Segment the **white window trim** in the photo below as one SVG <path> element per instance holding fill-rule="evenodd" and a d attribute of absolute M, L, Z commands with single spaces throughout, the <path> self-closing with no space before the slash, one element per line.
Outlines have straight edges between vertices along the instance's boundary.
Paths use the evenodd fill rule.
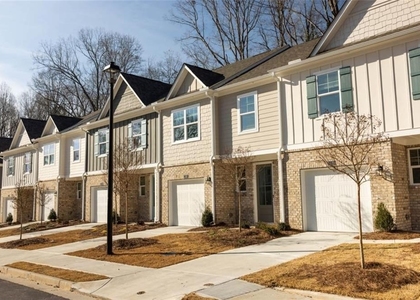
<path fill-rule="evenodd" d="M 23 163 L 25 170 L 24 175 L 26 174 L 30 174 L 32 171 L 32 153 L 30 152 L 26 152 L 23 157 Z M 27 165 L 26 158 L 27 154 L 29 154 L 29 161 L 30 171 L 25 171 L 27 170 L 26 165 Z"/>
<path fill-rule="evenodd" d="M 81 156 L 81 150 L 80 152 L 81 144 L 81 138 L 76 138 L 72 139 L 72 152 L 71 150 L 72 156 L 72 163 L 78 163 L 82 160 L 80 158 Z M 79 158 L 78 160 L 74 160 L 74 152 L 77 151 L 79 152 Z M 78 142 L 79 147 L 76 151 L 74 147 L 74 142 L 75 140 L 78 140 Z"/>
<path fill-rule="evenodd" d="M 8 156 L 7 163 L 7 176 L 10 177 L 11 177 L 15 175 L 15 157 L 13 156 L 9 157 Z M 10 160 L 13 160 L 13 166 L 12 171 L 9 175 L 10 164 Z"/>
<path fill-rule="evenodd" d="M 55 143 L 50 143 L 43 146 L 43 166 L 54 166 L 56 161 L 55 152 Z M 52 145 L 53 150 L 52 154 L 48 154 L 49 160 L 48 164 L 45 164 L 45 155 L 46 157 L 45 151 L 45 147 L 50 146 Z M 54 162 L 52 164 L 50 158 L 52 156 L 54 158 Z"/>
<path fill-rule="evenodd" d="M 237 98 L 237 119 L 238 135 L 246 134 L 250 133 L 254 133 L 259 131 L 259 119 L 258 114 L 259 116 L 258 109 L 258 95 L 257 91 L 253 91 L 245 94 L 238 95 Z M 254 104 L 255 124 L 255 128 L 242 131 L 241 130 L 241 124 L 240 103 L 240 99 L 249 96 L 254 96 Z"/>
<path fill-rule="evenodd" d="M 139 196 L 142 196 L 140 197 L 146 196 L 146 176 L 142 175 L 139 178 Z M 141 179 L 144 178 L 144 185 L 141 184 Z M 144 187 L 144 194 L 142 194 L 142 187 Z"/>
<path fill-rule="evenodd" d="M 409 172 L 410 185 L 416 185 L 416 186 L 420 185 L 420 183 L 414 183 L 413 180 L 412 169 L 415 168 L 420 168 L 420 165 L 415 167 L 411 166 L 410 151 L 411 150 L 416 150 L 420 149 L 420 147 L 414 147 L 416 148 L 411 148 L 407 149 L 408 166 Z"/>
<path fill-rule="evenodd" d="M 327 113 L 325 113 L 321 112 L 320 107 L 320 95 L 318 91 L 318 76 L 334 72 L 337 72 L 338 78 L 338 90 L 335 92 L 331 92 L 323 94 L 321 95 L 324 96 L 337 93 L 338 93 L 340 110 L 336 112 L 330 112 L 333 113 L 337 113 L 337 114 L 342 112 L 342 108 L 341 89 L 341 85 L 340 70 L 341 66 L 339 67 L 333 68 L 325 70 L 319 71 L 312 74 L 317 77 L 316 78 L 316 83 L 317 103 L 318 117 L 314 119 L 319 119 L 317 118 L 323 119 Z"/>
<path fill-rule="evenodd" d="M 196 141 L 199 141 L 201 138 L 201 129 L 200 122 L 201 124 L 200 117 L 201 113 L 200 108 L 200 104 L 196 104 L 185 107 L 177 109 L 171 111 L 171 138 L 172 144 L 178 144 Z M 193 138 L 187 139 L 187 134 L 186 125 L 187 127 L 186 120 L 186 110 L 191 108 L 197 108 L 197 133 L 198 133 L 197 137 Z M 182 140 L 174 141 L 174 134 L 173 117 L 174 113 L 178 112 L 183 110 L 184 114 L 184 140 Z"/>
<path fill-rule="evenodd" d="M 106 142 L 101 142 L 104 143 L 105 143 L 105 146 L 108 142 L 109 144 L 109 129 L 107 128 L 103 128 L 98 130 L 98 153 L 97 157 L 99 157 L 99 158 L 108 156 L 108 152 L 106 150 L 106 153 L 102 153 L 101 155 L 100 151 L 100 147 L 101 143 L 99 140 L 99 133 L 101 132 L 105 132 L 105 135 L 106 137 L 108 132 L 108 139 L 106 139 Z"/>

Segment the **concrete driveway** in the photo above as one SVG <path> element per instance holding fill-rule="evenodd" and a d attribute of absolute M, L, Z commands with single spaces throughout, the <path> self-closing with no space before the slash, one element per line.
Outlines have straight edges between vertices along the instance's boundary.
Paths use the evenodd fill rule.
<path fill-rule="evenodd" d="M 276 239 L 264 244 L 244 247 L 231 250 L 171 266 L 159 269 L 144 268 L 87 259 L 64 255 L 63 253 L 90 248 L 104 243 L 105 238 L 96 239 L 32 251 L 0 249 L 0 266 L 20 260 L 57 267 L 94 273 L 109 276 L 111 279 L 87 283 L 76 283 L 72 287 L 82 292 L 109 299 L 180 299 L 187 293 L 198 291 L 200 295 L 205 295 L 221 299 L 263 299 L 272 298 L 272 292 L 284 299 L 308 299 L 306 295 L 286 292 L 290 297 L 285 298 L 279 291 L 262 287 L 236 279 L 244 275 L 251 273 L 338 245 L 352 240 L 355 234 L 337 233 L 306 232 L 300 234 Z M 130 237 L 150 237 L 162 234 L 187 232 L 188 227 L 166 227 L 134 233 L 130 233 Z M 325 296 L 315 297 L 311 294 L 310 299 L 332 299 Z M 333 299 L 339 299 L 335 295 Z"/>

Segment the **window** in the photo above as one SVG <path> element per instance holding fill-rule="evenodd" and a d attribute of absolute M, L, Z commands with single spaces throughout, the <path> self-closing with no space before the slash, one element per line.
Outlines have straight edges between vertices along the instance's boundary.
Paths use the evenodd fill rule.
<path fill-rule="evenodd" d="M 24 174 L 31 173 L 32 169 L 32 153 L 28 152 L 26 154 L 25 152 L 24 159 L 23 172 Z"/>
<path fill-rule="evenodd" d="M 80 161 L 80 140 L 78 137 L 77 139 L 73 139 L 72 142 L 73 161 L 73 162 L 77 162 Z"/>
<path fill-rule="evenodd" d="M 306 78 L 307 90 L 308 112 L 309 118 L 313 119 L 323 114 L 342 111 L 347 112 L 353 110 L 352 85 L 351 78 L 351 67 L 345 67 L 340 69 L 316 75 L 313 75 Z"/>
<path fill-rule="evenodd" d="M 145 119 L 139 119 L 131 122 L 128 126 L 129 145 L 130 149 L 135 150 L 146 148 L 147 144 L 146 134 L 147 132 L 146 127 L 147 129 L 147 124 Z"/>
<path fill-rule="evenodd" d="M 140 176 L 139 189 L 140 196 L 145 196 L 146 194 L 146 177 L 144 176 Z"/>
<path fill-rule="evenodd" d="M 258 122 L 257 103 L 257 96 L 256 91 L 252 93 L 238 96 L 237 100 L 238 100 L 237 106 L 238 108 L 238 115 L 239 133 L 246 132 L 252 132 L 258 130 L 257 126 Z"/>
<path fill-rule="evenodd" d="M 409 161 L 410 175 L 410 179 L 412 184 L 420 184 L 420 148 L 416 148 L 418 149 L 410 149 L 409 152 Z"/>
<path fill-rule="evenodd" d="M 107 155 L 109 148 L 109 130 L 106 128 L 104 128 L 99 130 L 95 133 L 94 139 L 95 149 L 95 156 Z"/>
<path fill-rule="evenodd" d="M 237 182 L 239 185 L 239 191 L 242 192 L 246 192 L 247 189 L 246 184 L 246 171 L 245 167 L 239 166 L 237 168 Z"/>
<path fill-rule="evenodd" d="M 44 165 L 53 165 L 54 163 L 55 148 L 55 144 L 54 143 L 43 146 L 43 149 Z"/>
<path fill-rule="evenodd" d="M 195 140 L 199 140 L 199 105 L 193 106 L 178 110 L 172 112 L 173 137 L 173 142 L 177 142 Z"/>
<path fill-rule="evenodd" d="M 414 100 L 420 100 L 420 48 L 416 48 L 409 51 L 410 69 L 411 84 L 413 101 Z"/>
<path fill-rule="evenodd" d="M 14 170 L 15 162 L 14 164 L 15 160 L 14 157 L 9 157 L 7 160 L 7 175 L 9 176 L 13 176 L 14 174 Z"/>
<path fill-rule="evenodd" d="M 82 199 L 82 182 L 78 182 L 77 185 L 77 199 Z"/>

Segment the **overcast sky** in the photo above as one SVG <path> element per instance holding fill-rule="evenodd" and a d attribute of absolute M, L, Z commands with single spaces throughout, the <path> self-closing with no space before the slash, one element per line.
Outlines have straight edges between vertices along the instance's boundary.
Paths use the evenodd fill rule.
<path fill-rule="evenodd" d="M 11 88 L 16 97 L 28 89 L 27 86 L 34 72 L 32 58 L 32 53 L 38 50 L 41 41 L 55 42 L 61 37 L 65 38 L 71 35 L 75 36 L 81 28 L 94 28 L 101 27 L 108 31 L 114 31 L 124 34 L 128 34 L 136 38 L 143 47 L 143 59 L 152 58 L 157 60 L 161 59 L 164 51 L 172 49 L 180 53 L 180 47 L 175 39 L 181 35 L 182 30 L 164 19 L 164 15 L 168 15 L 174 0 L 104 1 L 89 0 L 81 1 L 64 1 L 60 0 L 48 1 L 8 1 L 0 0 L 0 82 L 6 82 Z"/>

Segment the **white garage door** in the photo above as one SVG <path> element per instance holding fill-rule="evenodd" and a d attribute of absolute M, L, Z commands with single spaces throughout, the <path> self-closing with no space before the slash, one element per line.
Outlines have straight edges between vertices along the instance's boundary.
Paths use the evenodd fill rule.
<path fill-rule="evenodd" d="M 42 220 L 44 221 L 48 220 L 48 217 L 52 208 L 53 209 L 57 212 L 55 202 L 55 196 L 53 192 L 49 192 L 51 193 L 45 193 L 44 195 L 45 199 L 44 203 Z"/>
<path fill-rule="evenodd" d="M 304 173 L 302 186 L 304 190 L 304 216 L 306 221 L 304 226 L 306 230 L 319 231 L 356 232 L 359 230 L 358 223 L 357 194 L 357 186 L 348 176 L 328 170 L 318 170 L 316 171 L 308 171 Z M 373 231 L 371 195 L 370 180 L 361 185 L 362 221 L 363 232 L 369 232 Z"/>
<path fill-rule="evenodd" d="M 91 214 L 92 222 L 107 222 L 107 201 L 108 197 L 107 193 L 107 189 L 101 188 L 102 189 L 96 188 L 93 193 L 94 197 L 92 199 L 92 210 Z"/>
<path fill-rule="evenodd" d="M 191 180 L 172 183 L 171 200 L 171 204 L 170 209 L 171 213 L 170 218 L 170 225 L 200 226 L 201 222 L 202 214 L 205 208 L 204 193 L 204 183 L 202 179 L 200 180 Z"/>
<path fill-rule="evenodd" d="M 4 221 L 5 221 L 9 213 L 11 213 L 13 217 L 13 221 L 17 221 L 16 219 L 14 207 L 13 200 L 11 199 L 5 199 L 5 201 L 4 205 L 5 208 L 4 213 L 5 211 L 4 217 Z"/>

